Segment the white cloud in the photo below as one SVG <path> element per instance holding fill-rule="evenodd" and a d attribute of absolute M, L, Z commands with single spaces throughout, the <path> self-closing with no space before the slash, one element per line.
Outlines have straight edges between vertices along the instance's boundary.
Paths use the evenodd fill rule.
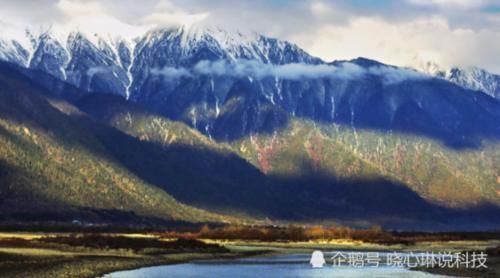
<path fill-rule="evenodd" d="M 66 34 L 74 30 L 78 30 L 86 34 L 90 40 L 94 40 L 95 38 L 94 34 L 108 35 L 112 37 L 119 35 L 131 39 L 140 35 L 153 26 L 149 25 L 143 25 L 139 26 L 126 23 L 120 20 L 111 14 L 106 7 L 102 5 L 102 2 L 93 1 L 63 0 L 59 0 L 56 5 L 56 7 L 64 16 L 60 23 L 56 24 L 54 28 L 59 34 Z M 98 41 L 94 41 L 94 45 L 98 45 Z"/>
<path fill-rule="evenodd" d="M 204 75 L 217 76 L 224 76 L 238 78 L 242 78 L 251 77 L 258 80 L 272 77 L 287 80 L 329 79 L 353 80 L 364 77 L 366 75 L 373 75 L 381 77 L 386 84 L 392 84 L 402 82 L 406 80 L 424 79 L 429 77 L 412 70 L 394 68 L 387 66 L 373 66 L 364 68 L 352 63 L 344 62 L 337 65 L 328 65 L 326 64 L 314 65 L 298 63 L 281 65 L 266 64 L 251 60 L 238 60 L 234 62 L 223 60 L 211 61 L 206 60 L 198 62 L 192 69 L 182 68 L 165 67 L 161 69 L 155 69 L 151 70 L 151 74 L 156 75 L 161 75 L 169 79 L 174 79 Z"/>
<path fill-rule="evenodd" d="M 176 79 L 184 77 L 190 77 L 193 75 L 188 70 L 184 68 L 165 67 L 161 69 L 154 68 L 149 72 L 153 75 L 159 75 L 163 76 L 168 79 Z"/>
<path fill-rule="evenodd" d="M 199 23 L 207 19 L 210 14 L 209 12 L 190 13 L 169 1 L 161 1 L 155 8 L 153 13 L 144 16 L 142 20 L 145 24 L 151 24 L 157 26 L 170 26 L 183 25 L 190 26 L 194 24 Z"/>
<path fill-rule="evenodd" d="M 386 63 L 405 66 L 412 64 L 415 56 L 438 63 L 446 67 L 458 65 L 463 66 L 479 65 L 493 71 L 500 72 L 500 59 L 498 55 L 498 49 L 500 49 L 500 30 L 476 30 L 465 28 L 451 28 L 445 17 L 437 16 L 430 18 L 421 18 L 397 24 L 392 23 L 380 18 L 363 17 L 352 19 L 348 25 L 324 25 L 312 34 L 300 34 L 293 39 L 313 54 L 328 60 L 335 59 L 350 59 L 362 56 L 382 61 Z"/>
<path fill-rule="evenodd" d="M 426 79 L 430 77 L 428 76 L 410 69 L 406 69 L 396 68 L 384 66 L 374 66 L 367 69 L 367 73 L 375 75 L 381 77 L 386 84 L 395 84 L 403 82 L 409 80 L 415 80 Z"/>
<path fill-rule="evenodd" d="M 84 16 L 94 16 L 97 14 L 101 14 L 105 13 L 103 7 L 98 2 L 94 1 L 88 1 L 66 0 L 59 0 L 56 5 L 56 8 L 63 12 L 68 18 Z"/>
<path fill-rule="evenodd" d="M 488 4 L 492 3 L 494 1 L 484 0 L 406 0 L 410 3 L 415 5 L 426 6 L 431 6 L 448 7 L 468 9 L 474 8 L 478 8 L 483 7 Z"/>
<path fill-rule="evenodd" d="M 214 75 L 238 77 L 238 78 L 250 76 L 257 79 L 261 79 L 269 77 L 276 77 L 282 79 L 293 80 L 304 79 L 335 78 L 350 79 L 359 77 L 364 73 L 362 68 L 354 64 L 346 63 L 339 66 L 325 65 L 311 65 L 299 63 L 280 65 L 276 65 L 266 64 L 251 60 L 238 60 L 232 63 L 224 60 L 216 61 L 202 61 L 195 65 L 193 69 L 194 74 L 207 75 Z"/>
<path fill-rule="evenodd" d="M 154 13 L 145 17 L 143 22 L 147 24 L 153 24 L 157 26 L 168 26 L 185 25 L 189 26 L 203 21 L 208 17 L 208 13 L 192 14 L 194 15 L 177 12 L 171 13 L 165 12 L 163 13 Z"/>

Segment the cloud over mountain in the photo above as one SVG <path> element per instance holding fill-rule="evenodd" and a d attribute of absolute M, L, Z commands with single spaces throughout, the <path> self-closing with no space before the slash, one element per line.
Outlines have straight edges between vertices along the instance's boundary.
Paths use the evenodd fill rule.
<path fill-rule="evenodd" d="M 160 75 L 168 79 L 176 79 L 186 77 L 194 77 L 202 75 L 219 76 L 225 76 L 239 78 L 251 77 L 258 80 L 271 77 L 280 79 L 289 80 L 320 79 L 334 79 L 351 80 L 370 75 L 380 76 L 386 84 L 400 83 L 406 80 L 424 79 L 429 77 L 413 70 L 404 69 L 387 66 L 372 66 L 365 68 L 349 62 L 344 62 L 337 65 L 321 64 L 317 65 L 298 63 L 293 63 L 281 65 L 275 65 L 262 63 L 254 60 L 248 60 L 241 59 L 231 62 L 224 60 L 211 61 L 205 60 L 198 62 L 192 69 L 185 68 L 165 67 L 160 69 L 156 68 L 152 69 L 150 73 L 153 75 Z"/>

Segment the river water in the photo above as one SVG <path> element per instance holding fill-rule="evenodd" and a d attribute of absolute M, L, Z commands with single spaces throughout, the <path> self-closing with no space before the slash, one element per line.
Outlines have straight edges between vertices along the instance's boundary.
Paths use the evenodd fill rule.
<path fill-rule="evenodd" d="M 310 264 L 311 254 L 299 253 L 301 254 L 291 254 L 261 257 L 227 260 L 204 261 L 142 268 L 134 270 L 114 272 L 103 277 L 108 278 L 139 278 L 188 277 L 259 277 L 259 278 L 292 277 L 322 278 L 329 277 L 442 277 L 446 277 L 417 271 L 412 271 L 403 266 L 387 266 L 386 259 L 386 254 L 380 252 L 382 260 L 378 266 L 372 265 L 367 265 L 354 267 L 344 264 L 334 266 L 330 259 L 333 253 L 325 253 L 326 264 L 320 268 L 313 268 Z"/>

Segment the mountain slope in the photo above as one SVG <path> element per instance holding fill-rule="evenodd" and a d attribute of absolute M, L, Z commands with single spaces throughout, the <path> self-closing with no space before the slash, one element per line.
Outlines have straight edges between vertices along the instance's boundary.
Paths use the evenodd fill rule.
<path fill-rule="evenodd" d="M 120 161 L 130 171 L 147 181 L 165 190 L 181 201 L 211 210 L 240 215 L 252 215 L 262 217 L 267 217 L 269 212 L 278 212 L 278 206 L 272 201 L 275 194 L 274 187 L 258 169 L 239 157 L 227 147 L 211 141 L 203 135 L 182 123 L 170 121 L 160 116 L 152 114 L 121 99 L 111 96 L 97 95 L 86 96 L 79 103 L 79 107 L 84 111 L 102 121 L 136 138 L 139 142 L 132 140 L 116 142 L 114 131 L 109 129 L 101 129 L 94 132 L 116 159 Z"/>
<path fill-rule="evenodd" d="M 107 150 L 87 128 L 79 122 L 78 117 L 85 117 L 70 105 L 51 101 L 43 97 L 44 92 L 7 66 L 3 65 L 0 69 L 0 93 L 2 101 L 0 105 L 0 159 L 2 167 L 1 199 L 2 217 L 8 219 L 17 215 L 45 215 L 49 218 L 57 219 L 58 215 L 80 216 L 99 221 L 110 221 L 111 215 L 123 213 L 163 219 L 194 221 L 223 221 L 220 216 L 181 204 L 163 191 L 146 183 L 130 173 L 114 160 Z M 57 107 L 67 113 L 61 112 Z"/>
<path fill-rule="evenodd" d="M 339 125 L 319 125 L 305 121 L 292 121 L 288 127 L 271 135 L 257 135 L 232 143 L 235 149 L 257 167 L 269 175 L 275 175 L 285 177 L 332 176 L 338 179 L 368 179 L 385 178 L 394 182 L 405 184 L 420 196 L 432 203 L 451 208 L 471 208 L 485 204 L 500 205 L 498 179 L 500 154 L 497 142 L 488 142 L 482 150 L 473 150 L 461 151 L 447 148 L 433 140 L 397 132 L 387 133 L 374 130 L 368 131 L 360 129 L 346 128 Z"/>
<path fill-rule="evenodd" d="M 52 97 L 65 99 L 79 108 L 59 104 L 86 134 L 85 141 L 98 148 L 98 153 L 144 183 L 152 185 L 186 204 L 217 212 L 283 221 L 373 223 L 396 227 L 416 227 L 426 222 L 429 227 L 491 228 L 498 222 L 499 178 L 500 102 L 492 97 L 439 78 L 363 58 L 327 63 L 311 56 L 293 44 L 257 35 L 246 35 L 208 28 L 192 29 L 182 27 L 153 30 L 133 40 L 71 32 L 61 36 L 51 30 L 34 37 L 33 48 L 11 41 L 4 57 L 11 58 L 32 81 L 45 88 Z"/>
<path fill-rule="evenodd" d="M 151 151 L 143 147 L 137 150 L 142 155 L 124 156 L 123 162 L 132 171 L 167 191 L 181 201 L 211 210 L 266 217 L 276 221 L 332 221 L 352 225 L 376 223 L 391 227 L 415 227 L 416 223 L 432 223 L 428 227 L 444 229 L 453 225 L 466 229 L 473 227 L 487 227 L 495 217 L 496 195 L 490 174 L 495 172 L 495 154 L 484 159 L 485 166 L 478 176 L 489 183 L 484 187 L 485 192 L 477 192 L 477 184 L 465 182 L 455 176 L 439 158 L 429 158 L 431 152 L 421 146 L 433 145 L 432 152 L 443 151 L 442 147 L 429 140 L 400 135 L 401 139 L 375 132 L 354 131 L 336 126 L 333 130 L 327 125 L 316 126 L 314 123 L 294 120 L 284 129 L 268 135 L 255 134 L 227 145 L 214 142 L 181 123 L 171 122 L 160 115 L 156 115 L 116 97 L 101 95 L 89 95 L 78 105 L 86 112 L 143 141 L 159 144 L 162 148 Z M 399 156 L 400 169 L 394 170 L 391 158 Z M 237 157 L 235 152 L 261 170 L 262 174 Z M 118 153 L 123 153 L 123 146 L 110 143 L 107 148 L 116 147 Z M 386 148 L 380 145 L 383 136 L 388 136 Z M 418 160 L 418 156 L 424 157 L 412 168 L 408 162 Z M 164 180 L 175 180 L 175 186 L 166 186 Z M 404 179 L 415 170 L 413 180 Z M 196 151 L 186 152 L 186 146 L 192 146 Z M 427 172 L 426 161 L 433 170 Z M 416 144 L 416 155 L 412 150 Z M 354 144 L 356 136 L 359 144 Z"/>

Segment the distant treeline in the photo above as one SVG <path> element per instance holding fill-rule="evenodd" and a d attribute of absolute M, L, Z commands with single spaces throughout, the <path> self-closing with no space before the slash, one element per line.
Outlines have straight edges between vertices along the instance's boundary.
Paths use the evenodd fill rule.
<path fill-rule="evenodd" d="M 338 226 L 302 226 L 298 225 L 278 226 L 236 226 L 212 227 L 205 225 L 197 232 L 169 232 L 159 233 L 160 236 L 166 238 L 192 238 L 222 240 L 245 240 L 268 241 L 288 241 L 333 240 L 344 239 L 383 244 L 404 244 L 408 245 L 423 241 L 475 240 L 496 239 L 500 239 L 500 234 L 496 232 L 476 232 L 438 233 L 395 232 L 387 231 L 376 225 L 366 229 L 356 229 L 348 227 Z"/>
<path fill-rule="evenodd" d="M 301 225 L 277 226 L 230 226 L 211 228 L 206 224 L 196 233 L 188 233 L 168 232 L 159 234 L 163 237 L 170 238 L 196 238 L 220 240 L 247 240 L 270 241 L 297 241 L 320 240 L 349 239 L 366 241 L 371 240 L 391 240 L 391 234 L 382 230 L 381 226 L 374 226 L 368 229 L 355 229 L 347 227 L 299 226 Z"/>

